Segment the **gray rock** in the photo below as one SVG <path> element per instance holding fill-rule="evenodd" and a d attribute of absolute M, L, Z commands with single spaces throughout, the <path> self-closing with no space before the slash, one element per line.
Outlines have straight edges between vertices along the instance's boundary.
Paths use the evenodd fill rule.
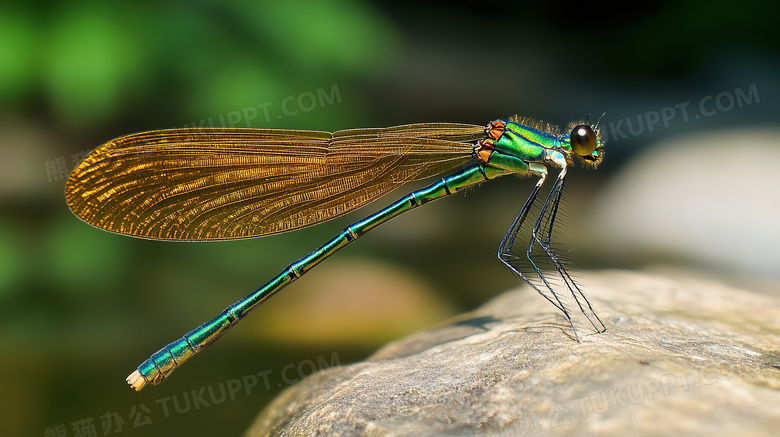
<path fill-rule="evenodd" d="M 624 271 L 583 272 L 580 282 L 586 285 L 595 309 L 609 329 L 599 335 L 579 319 L 575 321 L 582 342 L 574 341 L 572 331 L 561 315 L 527 287 L 500 295 L 476 311 L 459 316 L 449 324 L 391 343 L 363 362 L 325 370 L 284 391 L 259 415 L 247 436 L 281 435 L 496 436 L 551 435 L 778 435 L 780 431 L 780 297 L 737 289 L 688 275 L 674 277 Z"/>

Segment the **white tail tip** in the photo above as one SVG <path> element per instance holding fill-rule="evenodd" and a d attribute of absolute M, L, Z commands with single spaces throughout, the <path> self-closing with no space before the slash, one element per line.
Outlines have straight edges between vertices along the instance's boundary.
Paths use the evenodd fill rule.
<path fill-rule="evenodd" d="M 128 376 L 126 380 L 127 382 L 134 390 L 139 391 L 143 388 L 146 383 L 146 381 L 143 377 L 138 370 L 136 370 Z"/>

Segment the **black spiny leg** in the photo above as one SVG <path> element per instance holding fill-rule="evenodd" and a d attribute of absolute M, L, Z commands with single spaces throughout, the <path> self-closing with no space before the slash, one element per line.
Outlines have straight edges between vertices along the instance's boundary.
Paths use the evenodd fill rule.
<path fill-rule="evenodd" d="M 598 333 L 603 332 L 607 329 L 593 309 L 591 304 L 587 297 L 574 280 L 565 268 L 558 255 L 556 254 L 551 246 L 551 238 L 556 217 L 562 197 L 565 180 L 565 173 L 562 172 L 557 179 L 540 213 L 536 224 L 532 233 L 533 240 L 529 246 L 529 251 L 533 241 L 539 244 L 547 257 L 552 263 L 559 275 L 570 292 L 581 311 Z M 580 298 L 584 301 L 590 312 L 600 324 L 601 328 L 597 327 L 593 320 L 583 306 Z M 544 234 L 544 241 L 540 240 L 539 236 Z M 552 204 L 552 209 L 548 212 L 547 208 Z"/>
<path fill-rule="evenodd" d="M 505 235 L 499 247 L 498 256 L 501 261 L 523 280 L 564 314 L 573 330 L 576 340 L 579 341 L 578 336 L 568 309 L 533 259 L 534 246 L 538 245 L 573 296 L 581 311 L 586 317 L 597 332 L 604 332 L 606 329 L 603 323 L 595 312 L 586 296 L 562 264 L 558 256 L 551 247 L 551 241 L 553 229 L 563 191 L 566 171 L 564 169 L 558 177 L 540 210 L 536 221 L 530 232 L 528 247 L 525 253 L 525 260 L 511 252 L 517 239 L 523 239 L 522 230 L 532 206 L 536 204 L 539 191 L 546 178 L 546 173 L 542 173 L 541 177 Z M 521 272 L 530 265 L 536 273 L 538 280 L 533 281 Z M 597 327 L 581 303 L 580 298 L 584 300 L 590 312 L 598 321 L 601 325 L 601 330 Z"/>

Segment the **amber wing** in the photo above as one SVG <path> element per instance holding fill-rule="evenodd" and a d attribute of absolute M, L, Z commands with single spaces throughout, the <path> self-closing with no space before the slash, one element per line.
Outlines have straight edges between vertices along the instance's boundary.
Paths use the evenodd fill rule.
<path fill-rule="evenodd" d="M 484 136 L 484 128 L 476 125 L 435 123 L 372 129 L 354 129 L 335 132 L 241 128 L 211 129 L 171 129 L 132 134 L 107 142 L 90 153 L 73 171 L 67 183 L 66 196 L 70 209 L 85 222 L 112 232 L 148 239 L 200 241 L 248 238 L 290 231 L 319 223 L 347 213 L 384 195 L 406 183 L 450 171 L 470 160 L 474 142 Z"/>

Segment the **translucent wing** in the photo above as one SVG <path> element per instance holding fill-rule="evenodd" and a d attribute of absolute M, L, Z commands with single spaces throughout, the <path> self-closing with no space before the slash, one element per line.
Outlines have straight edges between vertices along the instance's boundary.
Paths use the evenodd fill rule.
<path fill-rule="evenodd" d="M 416 124 L 388 128 L 343 130 L 333 133 L 312 131 L 238 128 L 226 129 L 171 129 L 132 134 L 107 142 L 90 153 L 73 171 L 67 183 L 66 196 L 70 209 L 84 221 L 109 231 L 143 238 L 166 240 L 222 240 L 257 237 L 298 229 L 337 217 L 371 202 L 405 183 L 449 171 L 471 159 L 472 144 L 484 135 L 484 127 L 464 124 Z"/>

